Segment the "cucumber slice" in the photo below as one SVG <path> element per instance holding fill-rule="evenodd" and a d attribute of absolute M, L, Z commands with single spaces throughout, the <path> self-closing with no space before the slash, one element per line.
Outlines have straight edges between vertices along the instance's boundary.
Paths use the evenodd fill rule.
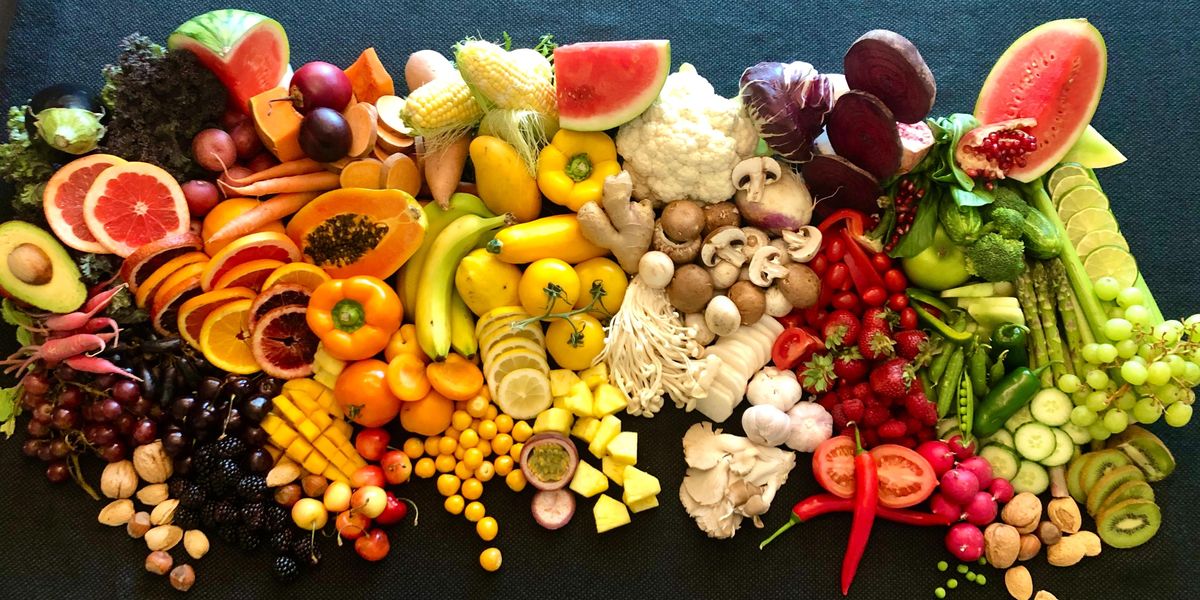
<path fill-rule="evenodd" d="M 1093 231 L 1102 230 L 1119 231 L 1116 219 L 1108 209 L 1088 208 L 1075 213 L 1065 225 L 1068 237 L 1072 245 L 1078 244 L 1084 235 Z"/>
<path fill-rule="evenodd" d="M 1056 428 L 1052 430 L 1055 440 L 1055 449 L 1050 455 L 1040 461 L 1043 466 L 1050 467 L 1054 467 L 1067 464 L 1072 458 L 1076 447 L 1070 436 L 1066 432 L 1061 429 Z"/>
<path fill-rule="evenodd" d="M 1055 435 L 1050 427 L 1036 422 L 1031 422 L 1023 425 L 1014 433 L 1014 445 L 1017 452 L 1025 459 L 1031 461 L 1040 461 L 1050 456 L 1054 453 L 1057 444 Z M 1069 435 L 1065 438 L 1069 440 Z"/>
<path fill-rule="evenodd" d="M 939 439 L 948 439 L 947 434 L 952 431 L 956 431 L 960 429 L 959 422 L 957 417 L 947 417 L 939 420 L 936 425 L 936 434 Z"/>
<path fill-rule="evenodd" d="M 1017 493 L 1027 492 L 1038 495 L 1044 492 L 1049 486 L 1049 477 L 1045 468 L 1041 465 L 1035 462 L 1029 461 L 1021 461 L 1017 474 L 1010 482 Z"/>
<path fill-rule="evenodd" d="M 1138 272 L 1136 260 L 1128 251 L 1118 246 L 1102 246 L 1089 253 L 1083 261 L 1084 267 L 1089 277 L 1093 282 L 1104 276 L 1113 276 L 1123 288 L 1132 286 L 1137 282 Z"/>
<path fill-rule="evenodd" d="M 1089 208 L 1098 208 L 1108 210 L 1110 205 L 1107 196 L 1096 187 L 1089 185 L 1081 185 L 1067 192 L 1059 201 L 1057 210 L 1061 220 L 1065 222 L 1081 210 Z"/>
<path fill-rule="evenodd" d="M 1020 459 L 1014 451 L 1009 448 L 995 444 L 985 446 L 979 453 L 979 456 L 987 460 L 992 469 L 993 476 L 1011 481 L 1017 475 L 1020 462 Z"/>
<path fill-rule="evenodd" d="M 1031 415 L 1036 421 L 1051 427 L 1057 427 L 1069 422 L 1070 414 L 1074 406 L 1071 398 L 1064 393 L 1055 388 L 1046 388 L 1036 394 L 1029 405 Z"/>
<path fill-rule="evenodd" d="M 1015 296 L 1015 285 L 1010 282 L 989 282 L 987 283 L 979 283 L 966 285 L 945 290 L 940 293 L 941 298 L 957 298 L 976 297 Z"/>
<path fill-rule="evenodd" d="M 1071 439 L 1076 446 L 1079 446 L 1090 443 L 1093 439 L 1087 428 L 1081 427 L 1071 422 L 1067 422 L 1060 427 Z"/>
<path fill-rule="evenodd" d="M 1056 206 L 1063 196 L 1071 190 L 1082 185 L 1094 185 L 1093 180 L 1083 170 L 1083 174 L 1069 175 L 1058 180 L 1056 184 L 1048 190 Z"/>
<path fill-rule="evenodd" d="M 1015 433 L 1022 425 L 1035 421 L 1030 412 L 1028 405 L 1025 405 L 1014 414 L 1004 423 L 1004 428 L 1011 433 Z"/>
<path fill-rule="evenodd" d="M 983 445 L 996 444 L 1012 449 L 1014 448 L 1014 442 L 1012 434 L 1007 429 L 1001 429 L 996 432 L 982 441 Z"/>
<path fill-rule="evenodd" d="M 1121 233 L 1108 230 L 1099 230 L 1084 235 L 1076 245 L 1076 252 L 1081 257 L 1085 257 L 1094 250 L 1102 246 L 1116 246 L 1128 251 L 1129 247 L 1128 243 Z"/>

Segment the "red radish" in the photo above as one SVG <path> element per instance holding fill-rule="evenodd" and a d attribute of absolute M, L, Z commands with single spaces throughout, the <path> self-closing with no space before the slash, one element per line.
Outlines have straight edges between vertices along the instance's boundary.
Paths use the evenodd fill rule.
<path fill-rule="evenodd" d="M 77 371 L 102 374 L 107 373 L 115 374 L 121 376 L 137 381 L 141 381 L 141 379 L 126 371 L 118 367 L 108 360 L 100 357 L 84 356 L 74 356 L 63 361 L 68 366 Z"/>
<path fill-rule="evenodd" d="M 1015 491 L 1011 483 L 1007 480 L 1000 478 L 994 478 L 991 483 L 988 489 L 994 499 L 999 503 L 1007 503 L 1013 498 Z"/>
<path fill-rule="evenodd" d="M 964 460 L 975 455 L 976 445 L 974 440 L 964 446 L 962 435 L 956 435 L 947 440 L 951 449 L 960 460 Z"/>
<path fill-rule="evenodd" d="M 220 200 L 220 194 L 218 189 L 211 181 L 199 180 L 190 180 L 181 186 L 190 214 L 194 218 L 204 217 Z"/>
<path fill-rule="evenodd" d="M 978 527 L 969 523 L 957 523 L 951 527 L 945 538 L 946 549 L 959 560 L 965 562 L 974 562 L 983 556 L 984 548 L 984 535 Z"/>
<path fill-rule="evenodd" d="M 945 442 L 940 440 L 931 440 L 920 445 L 916 450 L 919 454 L 929 461 L 935 473 L 939 478 L 948 471 L 954 467 L 955 456 L 949 445 Z"/>
<path fill-rule="evenodd" d="M 246 120 L 239 123 L 232 128 L 227 130 L 234 144 L 237 156 L 240 160 L 247 161 L 256 156 L 264 149 L 261 141 L 254 126 L 250 121 Z"/>
<path fill-rule="evenodd" d="M 943 494 L 939 493 L 932 496 L 930 500 L 930 511 L 934 514 L 944 516 L 952 522 L 963 520 L 963 511 L 961 506 L 948 500 Z"/>
<path fill-rule="evenodd" d="M 959 462 L 958 468 L 971 471 L 976 477 L 979 483 L 979 488 L 984 489 L 989 487 L 993 479 L 993 474 L 991 466 L 985 458 L 978 456 L 973 456 Z"/>
<path fill-rule="evenodd" d="M 302 66 L 293 73 L 289 90 L 289 95 L 297 111 L 304 115 L 317 108 L 327 108 L 339 111 L 345 109 L 351 98 L 352 88 L 349 78 L 341 68 L 323 61 L 313 61 Z"/>
<path fill-rule="evenodd" d="M 566 525 L 572 519 L 575 509 L 576 501 L 572 492 L 562 489 L 556 490 L 541 490 L 534 495 L 531 504 L 531 512 L 536 522 L 543 527 L 550 530 L 556 530 Z"/>
<path fill-rule="evenodd" d="M 234 164 L 237 158 L 236 146 L 231 136 L 221 129 L 211 128 L 200 131 L 193 139 L 192 144 L 193 158 L 200 166 L 209 171 L 220 172 L 224 170 L 226 166 Z"/>
<path fill-rule="evenodd" d="M 980 489 L 979 482 L 973 472 L 964 469 L 956 468 L 945 473 L 940 479 L 939 488 L 949 501 L 965 506 Z"/>
<path fill-rule="evenodd" d="M 996 501 L 992 498 L 991 494 L 985 491 L 981 491 L 976 493 L 964 507 L 963 512 L 968 522 L 982 527 L 994 521 L 998 513 L 998 507 Z"/>

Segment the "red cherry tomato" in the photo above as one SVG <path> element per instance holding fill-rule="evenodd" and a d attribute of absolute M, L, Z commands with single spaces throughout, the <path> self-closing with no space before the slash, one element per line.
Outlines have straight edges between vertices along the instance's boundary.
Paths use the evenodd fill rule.
<path fill-rule="evenodd" d="M 372 529 L 363 536 L 355 540 L 354 546 L 356 551 L 363 559 L 374 562 L 383 559 L 388 553 L 390 549 L 390 544 L 386 533 L 380 529 Z"/>
<path fill-rule="evenodd" d="M 916 311 L 909 307 L 904 307 L 899 314 L 899 321 L 900 329 L 905 330 L 916 329 L 918 319 Z"/>
<path fill-rule="evenodd" d="M 782 317 L 777 318 L 777 321 L 786 329 L 800 326 L 806 322 L 805 310 L 795 309 L 792 312 Z"/>
<path fill-rule="evenodd" d="M 827 317 L 828 313 L 819 307 L 814 307 L 804 310 L 804 322 L 817 331 L 823 329 L 824 323 Z"/>
<path fill-rule="evenodd" d="M 386 484 L 385 474 L 382 468 L 376 465 L 366 465 L 355 470 L 351 475 L 350 480 L 350 484 L 352 488 L 357 489 L 366 486 L 371 486 L 384 487 Z"/>
<path fill-rule="evenodd" d="M 887 292 L 881 287 L 872 287 L 862 293 L 862 301 L 867 305 L 873 307 L 883 306 L 887 300 Z"/>
<path fill-rule="evenodd" d="M 909 306 L 909 299 L 907 295 L 902 293 L 897 293 L 892 295 L 888 298 L 887 305 L 889 309 L 898 312 Z"/>
<path fill-rule="evenodd" d="M 824 349 L 823 343 L 813 331 L 804 327 L 797 327 L 784 330 L 776 339 L 772 348 L 772 360 L 776 367 L 783 369 L 791 369 L 800 364 L 807 361 L 816 352 Z"/>
<path fill-rule="evenodd" d="M 843 263 L 838 262 L 831 265 L 826 272 L 823 278 L 823 285 L 827 285 L 830 289 L 839 290 L 844 290 L 846 285 L 849 280 L 849 268 Z"/>
<path fill-rule="evenodd" d="M 829 267 L 829 260 L 824 254 L 818 254 L 813 260 L 808 263 L 808 266 L 819 276 L 823 276 Z"/>
<path fill-rule="evenodd" d="M 884 287 L 890 292 L 896 293 L 904 291 L 907 287 L 908 282 L 903 272 L 899 269 L 888 269 L 883 275 Z"/>
<path fill-rule="evenodd" d="M 848 291 L 840 293 L 834 295 L 832 299 L 832 306 L 836 309 L 844 309 L 856 314 L 860 313 L 860 303 L 858 297 L 853 293 Z"/>
<path fill-rule="evenodd" d="M 832 262 L 836 262 L 841 261 L 845 254 L 846 250 L 844 243 L 840 237 L 832 237 L 825 246 L 824 253 L 827 258 Z"/>
<path fill-rule="evenodd" d="M 368 427 L 359 432 L 355 439 L 355 447 L 359 454 L 365 459 L 371 461 L 379 460 L 387 450 L 388 445 L 391 437 L 387 430 L 377 427 Z"/>
<path fill-rule="evenodd" d="M 406 501 L 399 499 L 388 491 L 387 498 L 387 503 L 385 509 L 374 521 L 377 525 L 392 525 L 399 522 L 404 519 L 408 511 L 408 506 Z"/>
<path fill-rule="evenodd" d="M 879 504 L 891 508 L 907 508 L 920 503 L 931 495 L 937 484 L 932 468 L 926 459 L 914 451 L 895 444 L 882 444 L 869 450 L 876 463 L 879 482 Z M 813 472 L 819 484 L 830 493 L 843 498 L 851 498 L 854 493 L 854 442 L 849 436 L 836 436 L 822 443 L 815 451 L 813 457 Z"/>
<path fill-rule="evenodd" d="M 410 458 L 402 451 L 398 450 L 390 450 L 385 453 L 380 460 L 380 465 L 387 483 L 393 485 L 400 485 L 407 481 L 411 475 L 412 465 Z"/>
<path fill-rule="evenodd" d="M 874 253 L 871 257 L 871 261 L 873 266 L 878 273 L 883 274 L 891 268 L 892 262 L 891 258 L 886 253 Z"/>

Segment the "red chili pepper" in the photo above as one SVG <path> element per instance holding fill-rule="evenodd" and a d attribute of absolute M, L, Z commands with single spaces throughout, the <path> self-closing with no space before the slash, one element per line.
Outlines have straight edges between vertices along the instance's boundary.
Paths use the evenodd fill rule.
<path fill-rule="evenodd" d="M 852 512 L 854 500 L 847 498 L 842 498 L 826 493 L 811 496 L 797 503 L 793 508 L 793 519 L 797 522 L 806 522 L 816 517 L 837 512 Z M 880 506 L 877 510 L 877 516 L 886 520 L 907 525 L 918 526 L 949 526 L 952 522 L 949 517 L 931 513 L 926 513 L 903 509 L 896 509 Z"/>
<path fill-rule="evenodd" d="M 882 278 L 877 271 L 863 248 L 852 238 L 848 232 L 844 231 L 840 233 L 845 241 L 845 254 L 844 261 L 849 268 L 851 277 L 860 296 L 872 288 L 886 289 Z"/>
<path fill-rule="evenodd" d="M 863 214 L 857 210 L 849 209 L 840 209 L 831 214 L 822 221 L 818 226 L 823 235 L 827 235 L 834 227 L 840 223 L 845 222 L 845 227 L 855 238 L 863 236 L 865 219 Z"/>
<path fill-rule="evenodd" d="M 843 561 L 841 577 L 841 590 L 844 596 L 847 595 L 868 541 L 878 507 L 878 479 L 877 468 L 873 457 L 862 446 L 858 428 L 855 427 L 856 454 L 855 459 L 855 484 L 854 509 L 850 535 Z"/>

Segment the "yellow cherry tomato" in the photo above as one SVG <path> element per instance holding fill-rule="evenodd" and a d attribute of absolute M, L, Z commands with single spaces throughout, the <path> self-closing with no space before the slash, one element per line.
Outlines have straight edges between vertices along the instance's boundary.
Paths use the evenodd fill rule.
<path fill-rule="evenodd" d="M 480 438 L 484 440 L 492 440 L 498 433 L 497 427 L 495 422 L 491 420 L 485 420 L 480 423 L 477 431 Z"/>
<path fill-rule="evenodd" d="M 583 308 L 593 302 L 593 297 L 598 294 L 592 309 L 588 312 L 600 318 L 612 317 L 621 306 L 628 284 L 626 273 L 615 261 L 604 257 L 597 257 L 577 264 L 574 268 L 580 280 L 580 293 L 573 308 Z"/>
<path fill-rule="evenodd" d="M 458 492 L 461 482 L 457 476 L 447 473 L 438 477 L 436 484 L 437 489 L 439 493 L 446 497 L 454 495 Z"/>
<path fill-rule="evenodd" d="M 491 480 L 495 474 L 495 468 L 492 462 L 484 461 L 474 470 L 474 477 L 478 480 L 485 483 Z"/>
<path fill-rule="evenodd" d="M 514 424 L 512 417 L 506 414 L 499 414 L 495 417 L 494 421 L 496 425 L 498 433 L 504 433 L 506 434 L 512 431 Z"/>
<path fill-rule="evenodd" d="M 527 482 L 521 470 L 519 469 L 513 469 L 505 478 L 506 483 L 510 489 L 516 492 L 522 491 L 526 486 Z"/>
<path fill-rule="evenodd" d="M 470 477 L 462 481 L 462 494 L 466 499 L 475 500 L 482 496 L 483 488 L 482 482 L 477 479 Z"/>
<path fill-rule="evenodd" d="M 480 449 L 476 448 L 470 448 L 464 452 L 463 462 L 470 468 L 474 469 L 482 463 L 484 457 Z"/>
<path fill-rule="evenodd" d="M 472 429 L 467 429 L 461 433 L 458 441 L 458 445 L 466 449 L 471 449 L 476 447 L 480 441 L 478 433 Z"/>
<path fill-rule="evenodd" d="M 467 520 L 471 522 L 477 522 L 484 517 L 486 513 L 484 505 L 480 502 L 474 501 L 467 504 L 464 511 L 464 515 Z"/>
<path fill-rule="evenodd" d="M 596 357 L 604 348 L 604 335 L 603 327 L 597 319 L 589 314 L 576 314 L 564 319 L 554 319 L 546 331 L 545 340 L 547 351 L 561 368 L 579 371 L 590 367 Z"/>
<path fill-rule="evenodd" d="M 580 293 L 580 278 L 571 266 L 563 260 L 552 258 L 546 258 L 535 261 L 527 266 L 518 285 L 518 293 L 523 308 L 532 316 L 540 316 L 551 313 L 563 313 L 572 309 Z"/>
<path fill-rule="evenodd" d="M 457 443 L 458 438 L 462 431 L 458 429 L 451 426 L 442 433 L 443 437 L 449 437 L 453 439 Z"/>
<path fill-rule="evenodd" d="M 480 440 L 476 447 L 482 454 L 484 458 L 491 456 L 493 452 L 490 442 L 486 440 Z"/>
<path fill-rule="evenodd" d="M 466 410 L 471 417 L 476 418 L 482 417 L 486 412 L 490 402 L 489 398 L 480 395 L 473 398 L 468 401 Z"/>
<path fill-rule="evenodd" d="M 499 549 L 492 547 L 483 551 L 480 556 L 480 565 L 485 571 L 492 572 L 498 571 L 502 563 L 502 555 Z"/>
<path fill-rule="evenodd" d="M 452 415 L 451 423 L 454 428 L 461 432 L 469 428 L 471 421 L 471 416 L 464 410 L 456 410 Z"/>
<path fill-rule="evenodd" d="M 459 445 L 454 452 L 454 456 L 456 460 L 463 460 L 465 455 L 466 449 Z"/>
<path fill-rule="evenodd" d="M 491 442 L 492 450 L 498 455 L 505 455 L 510 451 L 513 444 L 513 440 L 512 437 L 505 433 L 499 433 Z"/>
<path fill-rule="evenodd" d="M 496 475 L 503 477 L 505 477 L 514 469 L 514 459 L 510 456 L 504 455 L 496 458 L 493 462 Z"/>
<path fill-rule="evenodd" d="M 515 423 L 512 430 L 512 437 L 515 442 L 525 442 L 532 434 L 532 428 L 528 422 L 524 421 L 520 421 Z"/>
<path fill-rule="evenodd" d="M 452 455 L 457 448 L 458 444 L 457 439 L 448 435 L 441 438 L 438 443 L 438 448 L 439 454 L 446 455 Z"/>
<path fill-rule="evenodd" d="M 418 438 L 413 437 L 406 440 L 405 441 L 402 448 L 403 452 L 412 460 L 416 460 L 422 457 L 424 453 L 424 443 Z"/>
<path fill-rule="evenodd" d="M 456 464 L 454 471 L 455 475 L 461 479 L 465 480 L 474 476 L 474 470 L 464 462 L 461 461 Z"/>
<path fill-rule="evenodd" d="M 494 540 L 498 533 L 498 522 L 491 516 L 485 517 L 476 523 L 476 532 L 483 541 L 490 541 Z"/>
<path fill-rule="evenodd" d="M 461 495 L 455 494 L 455 495 L 448 496 L 444 502 L 444 507 L 447 512 L 454 515 L 458 515 L 463 512 L 465 505 L 465 500 Z"/>
<path fill-rule="evenodd" d="M 424 450 L 426 455 L 432 456 L 436 456 L 439 454 L 438 449 L 440 441 L 440 436 L 432 436 L 425 439 L 424 444 Z"/>
<path fill-rule="evenodd" d="M 449 473 L 453 471 L 457 462 L 452 455 L 440 455 L 435 460 L 435 464 L 436 470 L 440 473 Z"/>
<path fill-rule="evenodd" d="M 433 476 L 436 472 L 435 462 L 432 458 L 424 457 L 425 458 L 420 458 L 414 466 L 414 473 L 419 477 L 423 479 L 427 479 Z"/>

